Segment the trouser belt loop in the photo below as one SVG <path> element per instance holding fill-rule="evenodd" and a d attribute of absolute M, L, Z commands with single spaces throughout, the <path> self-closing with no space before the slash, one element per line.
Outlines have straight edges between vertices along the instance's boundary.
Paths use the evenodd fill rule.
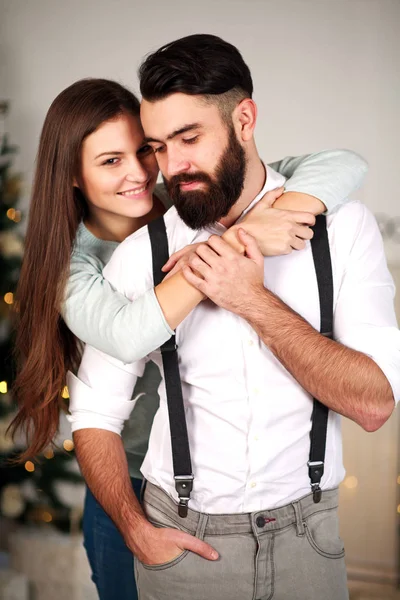
<path fill-rule="evenodd" d="M 142 504 L 143 505 L 145 489 L 146 489 L 147 480 L 144 477 L 143 479 L 140 491 L 140 504 Z"/>
<path fill-rule="evenodd" d="M 195 535 L 198 539 L 203 540 L 208 520 L 208 514 L 203 513 L 199 513 L 199 520 L 197 526 Z"/>
<path fill-rule="evenodd" d="M 297 501 L 292 503 L 292 506 L 295 514 L 296 520 L 296 532 L 297 536 L 303 536 L 305 533 L 304 523 L 303 518 L 301 505 L 299 501 Z"/>

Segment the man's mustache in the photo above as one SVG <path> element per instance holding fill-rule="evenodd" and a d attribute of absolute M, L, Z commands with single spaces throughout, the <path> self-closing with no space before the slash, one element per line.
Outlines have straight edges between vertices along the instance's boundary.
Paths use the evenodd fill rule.
<path fill-rule="evenodd" d="M 199 172 L 195 173 L 184 173 L 173 176 L 169 179 L 166 180 L 169 189 L 179 187 L 181 183 L 202 182 L 212 184 L 213 182 L 210 176 L 203 172 Z"/>

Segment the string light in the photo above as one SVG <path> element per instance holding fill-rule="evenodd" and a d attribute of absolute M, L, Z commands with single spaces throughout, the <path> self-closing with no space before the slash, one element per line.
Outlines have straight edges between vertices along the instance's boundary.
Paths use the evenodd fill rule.
<path fill-rule="evenodd" d="M 44 454 L 45 458 L 50 459 L 52 459 L 54 456 L 54 451 L 50 448 L 44 452 Z"/>
<path fill-rule="evenodd" d="M 8 389 L 7 382 L 5 381 L 1 381 L 0 384 L 0 393 L 5 394 L 7 393 Z"/>
<path fill-rule="evenodd" d="M 344 486 L 348 488 L 349 489 L 355 489 L 358 485 L 358 479 L 354 476 L 348 476 L 344 481 Z"/>
<path fill-rule="evenodd" d="M 5 303 L 11 305 L 13 304 L 14 300 L 14 296 L 12 292 L 9 292 L 5 294 L 4 299 Z"/>
<path fill-rule="evenodd" d="M 16 223 L 20 222 L 21 218 L 21 211 L 17 210 L 13 208 L 11 208 L 7 210 L 7 214 L 6 212 L 8 218 Z"/>
<path fill-rule="evenodd" d="M 66 387 L 65 385 L 61 393 L 62 398 L 67 399 L 69 399 L 69 394 L 67 385 Z"/>
<path fill-rule="evenodd" d="M 52 515 L 47 511 L 44 511 L 42 514 L 42 520 L 45 522 L 50 523 L 53 519 Z"/>
<path fill-rule="evenodd" d="M 400 474 L 397 478 L 397 484 L 400 485 Z"/>
<path fill-rule="evenodd" d="M 397 508 L 397 513 L 400 514 L 400 503 Z"/>
<path fill-rule="evenodd" d="M 67 439 L 67 440 L 64 441 L 63 446 L 66 451 L 72 451 L 74 448 L 74 444 L 72 440 Z"/>
<path fill-rule="evenodd" d="M 25 469 L 29 472 L 34 472 L 35 468 L 35 465 L 30 461 L 26 461 L 25 464 Z"/>

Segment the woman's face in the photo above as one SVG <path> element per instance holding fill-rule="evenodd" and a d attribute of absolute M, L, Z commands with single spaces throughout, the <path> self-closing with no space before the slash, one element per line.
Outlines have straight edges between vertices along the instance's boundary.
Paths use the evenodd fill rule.
<path fill-rule="evenodd" d="M 143 143 L 144 135 L 139 118 L 127 114 L 123 114 L 115 119 L 105 122 L 94 132 L 85 139 L 82 146 L 82 178 L 84 193 L 88 203 L 90 212 L 102 220 L 109 215 L 134 218 L 141 217 L 149 213 L 153 205 L 153 200 L 152 196 L 158 173 L 158 167 L 153 151 L 148 145 Z"/>

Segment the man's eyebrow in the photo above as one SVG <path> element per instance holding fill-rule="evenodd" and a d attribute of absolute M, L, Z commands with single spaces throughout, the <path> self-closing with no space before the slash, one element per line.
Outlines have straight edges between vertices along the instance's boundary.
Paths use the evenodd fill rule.
<path fill-rule="evenodd" d="M 101 157 L 107 155 L 115 155 L 119 156 L 123 154 L 123 152 L 121 151 L 105 151 L 107 152 L 103 152 L 95 157 L 95 161 L 96 160 Z"/>
<path fill-rule="evenodd" d="M 185 125 L 169 134 L 166 139 L 168 140 L 172 140 L 173 139 L 177 136 L 193 130 L 201 128 L 201 124 L 199 123 L 193 123 L 191 124 Z M 155 138 L 149 137 L 145 137 L 144 141 L 147 143 L 153 142 L 164 143 L 160 140 Z"/>

